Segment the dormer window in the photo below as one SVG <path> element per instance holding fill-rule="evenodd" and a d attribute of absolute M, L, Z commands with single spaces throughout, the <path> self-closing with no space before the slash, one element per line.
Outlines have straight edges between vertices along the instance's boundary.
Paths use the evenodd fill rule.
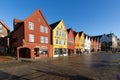
<path fill-rule="evenodd" d="M 29 30 L 34 30 L 34 23 L 33 22 L 29 22 L 29 27 L 28 25 Z"/>

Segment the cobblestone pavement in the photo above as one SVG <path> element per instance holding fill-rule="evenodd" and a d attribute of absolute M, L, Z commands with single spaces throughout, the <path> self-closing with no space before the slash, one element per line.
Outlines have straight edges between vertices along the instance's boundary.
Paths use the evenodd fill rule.
<path fill-rule="evenodd" d="M 4 56 L 0 56 L 0 62 L 12 61 L 12 59 L 8 57 Z"/>
<path fill-rule="evenodd" d="M 117 80 L 120 74 L 120 54 L 104 53 L 93 53 L 95 54 L 84 55 L 72 56 L 66 57 L 50 58 L 46 59 L 42 59 L 30 62 L 31 61 L 25 62 L 21 61 L 17 61 L 2 63 L 0 63 L 0 80 Z"/>

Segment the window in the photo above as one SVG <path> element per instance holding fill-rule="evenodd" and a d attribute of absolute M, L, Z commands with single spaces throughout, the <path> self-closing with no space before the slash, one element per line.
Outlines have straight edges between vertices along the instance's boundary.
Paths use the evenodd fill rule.
<path fill-rule="evenodd" d="M 56 31 L 56 35 L 58 36 L 58 31 Z"/>
<path fill-rule="evenodd" d="M 64 46 L 66 43 L 64 39 L 64 41 Z"/>
<path fill-rule="evenodd" d="M 34 23 L 33 22 L 29 22 L 29 28 L 30 30 L 34 30 Z"/>
<path fill-rule="evenodd" d="M 2 24 L 0 24 L 0 33 L 4 32 L 2 30 Z"/>
<path fill-rule="evenodd" d="M 0 29 L 2 29 L 2 24 L 0 24 Z"/>
<path fill-rule="evenodd" d="M 38 18 L 38 22 L 42 21 L 40 20 L 42 19 Z"/>
<path fill-rule="evenodd" d="M 59 44 L 61 44 L 61 40 L 59 40 Z"/>
<path fill-rule="evenodd" d="M 61 36 L 61 32 L 59 32 L 59 36 Z"/>
<path fill-rule="evenodd" d="M 64 37 L 66 37 L 66 33 L 64 33 Z"/>
<path fill-rule="evenodd" d="M 43 43 L 44 43 L 44 37 L 42 35 L 40 38 L 40 42 Z"/>
<path fill-rule="evenodd" d="M 44 32 L 44 26 L 41 25 L 40 28 L 40 32 Z"/>
<path fill-rule="evenodd" d="M 29 42 L 34 42 L 34 35 L 33 34 L 29 34 Z"/>
<path fill-rule="evenodd" d="M 48 29 L 49 28 L 45 27 L 45 33 L 48 33 Z"/>
<path fill-rule="evenodd" d="M 48 43 L 48 37 L 45 37 L 45 43 Z"/>
<path fill-rule="evenodd" d="M 58 39 L 56 39 L 56 44 L 58 44 Z"/>
<path fill-rule="evenodd" d="M 61 40 L 61 44 L 64 45 L 64 40 Z"/>
<path fill-rule="evenodd" d="M 64 32 L 62 32 L 62 37 L 64 37 Z"/>
<path fill-rule="evenodd" d="M 1 37 L 6 37 L 3 35 L 1 35 Z"/>

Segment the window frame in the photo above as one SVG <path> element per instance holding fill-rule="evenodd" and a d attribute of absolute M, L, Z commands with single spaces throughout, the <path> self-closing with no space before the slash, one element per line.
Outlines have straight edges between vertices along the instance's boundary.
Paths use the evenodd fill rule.
<path fill-rule="evenodd" d="M 33 34 L 29 34 L 29 42 L 35 42 L 35 35 Z"/>
<path fill-rule="evenodd" d="M 34 23 L 32 22 L 28 22 L 28 26 L 29 30 L 34 30 Z"/>

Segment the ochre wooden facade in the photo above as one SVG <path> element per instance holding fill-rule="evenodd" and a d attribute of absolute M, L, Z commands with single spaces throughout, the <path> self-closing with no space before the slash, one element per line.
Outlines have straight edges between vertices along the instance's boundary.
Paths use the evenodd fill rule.
<path fill-rule="evenodd" d="M 68 54 L 68 49 L 67 51 L 68 45 L 67 41 L 68 43 L 68 36 L 66 28 L 64 24 L 64 21 L 62 20 L 59 21 L 54 23 L 50 25 L 50 26 L 52 30 L 51 37 L 53 48 L 53 57 L 63 56 L 67 56 Z"/>

